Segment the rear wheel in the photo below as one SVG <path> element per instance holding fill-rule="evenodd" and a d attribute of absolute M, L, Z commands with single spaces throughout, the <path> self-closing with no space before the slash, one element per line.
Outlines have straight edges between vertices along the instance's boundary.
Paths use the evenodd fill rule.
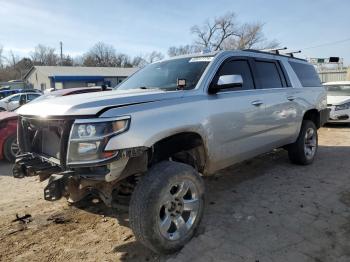
<path fill-rule="evenodd" d="M 315 125 L 312 121 L 308 120 L 304 120 L 301 127 L 300 133 L 296 142 L 288 146 L 288 154 L 290 159 L 292 163 L 303 165 L 307 165 L 312 163 L 315 157 L 317 151 L 318 145 L 318 138 L 317 129 Z"/>
<path fill-rule="evenodd" d="M 4 144 L 4 156 L 8 161 L 13 162 L 15 161 L 17 153 L 19 152 L 19 149 L 17 141 L 17 136 L 15 135 L 10 135 L 6 140 Z"/>
<path fill-rule="evenodd" d="M 182 248 L 192 237 L 203 215 L 204 203 L 204 183 L 197 171 L 187 164 L 167 161 L 168 162 L 162 162 L 152 167 L 149 171 L 137 185 L 131 199 L 129 210 L 130 224 L 136 238 L 147 247 L 158 253 L 172 253 Z"/>

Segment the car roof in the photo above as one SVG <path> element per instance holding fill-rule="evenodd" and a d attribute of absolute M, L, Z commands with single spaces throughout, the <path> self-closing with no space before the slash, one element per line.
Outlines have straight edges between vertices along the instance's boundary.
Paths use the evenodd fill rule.
<path fill-rule="evenodd" d="M 17 119 L 18 115 L 18 114 L 14 112 L 2 111 L 4 112 L 0 112 L 0 122 L 6 120 L 8 120 Z"/>
<path fill-rule="evenodd" d="M 350 85 L 350 81 L 334 81 L 332 82 L 328 82 L 322 84 L 324 85 Z"/>

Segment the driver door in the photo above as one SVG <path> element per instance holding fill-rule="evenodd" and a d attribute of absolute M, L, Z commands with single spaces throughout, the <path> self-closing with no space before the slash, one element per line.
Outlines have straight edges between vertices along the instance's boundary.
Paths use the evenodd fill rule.
<path fill-rule="evenodd" d="M 240 75 L 243 80 L 242 86 L 228 89 L 223 89 L 212 95 L 209 95 L 210 124 L 211 130 L 210 148 L 212 148 L 211 156 L 213 161 L 216 165 L 215 169 L 219 168 L 223 168 L 254 156 L 266 150 L 266 140 L 265 105 L 260 94 L 255 89 L 255 84 L 252 71 L 250 58 L 231 58 L 223 63 L 212 82 L 216 84 L 221 75 Z"/>

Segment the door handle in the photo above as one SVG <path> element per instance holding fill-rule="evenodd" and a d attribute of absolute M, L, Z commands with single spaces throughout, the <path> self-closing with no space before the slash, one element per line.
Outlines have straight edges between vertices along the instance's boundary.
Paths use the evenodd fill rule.
<path fill-rule="evenodd" d="M 296 99 L 296 97 L 294 96 L 289 96 L 286 98 L 290 101 L 292 101 Z"/>
<path fill-rule="evenodd" d="M 252 101 L 251 104 L 255 106 L 259 106 L 263 104 L 264 103 L 260 100 L 254 100 L 256 101 Z"/>

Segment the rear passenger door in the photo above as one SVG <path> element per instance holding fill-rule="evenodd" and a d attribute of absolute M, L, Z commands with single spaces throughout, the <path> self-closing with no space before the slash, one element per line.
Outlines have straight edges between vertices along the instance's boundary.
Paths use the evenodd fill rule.
<path fill-rule="evenodd" d="M 293 89 L 291 86 L 290 81 L 281 62 L 277 60 L 267 59 L 254 59 L 254 65 L 253 67 L 257 90 L 265 106 L 266 114 L 264 118 L 267 132 L 267 137 L 266 138 L 269 142 L 271 148 L 278 147 L 290 143 L 294 138 L 297 127 L 297 109 L 295 101 L 294 103 Z"/>

